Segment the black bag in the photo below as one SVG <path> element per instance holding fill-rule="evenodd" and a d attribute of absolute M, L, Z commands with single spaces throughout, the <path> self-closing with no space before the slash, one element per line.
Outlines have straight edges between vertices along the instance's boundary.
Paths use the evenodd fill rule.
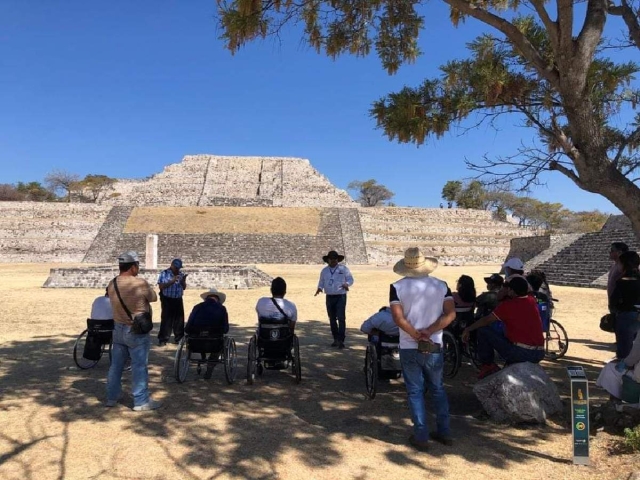
<path fill-rule="evenodd" d="M 600 329 L 606 332 L 615 333 L 616 319 L 615 314 L 610 313 L 601 317 L 600 322 Z"/>
<path fill-rule="evenodd" d="M 113 281 L 115 291 L 123 308 L 127 314 L 132 320 L 133 323 L 131 328 L 131 332 L 135 334 L 145 334 L 150 332 L 153 328 L 152 315 L 151 311 L 145 312 L 139 314 L 134 317 L 123 301 L 120 294 L 117 284 L 117 276 Z"/>
<path fill-rule="evenodd" d="M 93 361 L 97 361 L 101 359 L 102 353 L 102 343 L 98 335 L 95 335 L 90 332 L 88 332 L 86 341 L 84 347 L 83 354 L 83 358 Z"/>

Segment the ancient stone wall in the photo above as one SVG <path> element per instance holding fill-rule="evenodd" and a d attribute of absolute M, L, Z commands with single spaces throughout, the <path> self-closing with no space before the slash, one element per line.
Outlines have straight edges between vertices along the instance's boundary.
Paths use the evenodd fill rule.
<path fill-rule="evenodd" d="M 429 209 L 392 207 L 380 208 L 359 208 L 361 224 L 369 263 L 390 264 L 401 258 L 405 249 L 414 246 L 420 247 L 425 253 L 438 257 L 442 264 L 451 265 L 501 263 L 509 252 L 511 238 L 526 235 L 530 235 L 530 231 L 507 222 L 498 221 L 492 218 L 491 212 L 475 210 L 457 209 Z"/>
<path fill-rule="evenodd" d="M 357 206 L 345 191 L 336 188 L 305 159 L 278 157 L 235 157 L 208 155 L 187 155 L 180 163 L 169 165 L 162 172 L 144 180 L 122 180 L 114 184 L 114 189 L 101 197 L 98 202 L 111 205 L 180 206 L 258 206 L 262 205 L 285 206 L 350 207 Z"/>
<path fill-rule="evenodd" d="M 272 278 L 268 275 L 254 266 L 223 265 L 214 267 L 191 267 L 184 270 L 189 272 L 188 281 L 188 287 L 206 290 L 214 286 L 221 290 L 228 289 L 248 289 L 266 286 L 270 286 Z M 49 288 L 105 288 L 111 279 L 119 274 L 117 267 L 89 267 L 85 268 L 59 268 L 51 269 L 49 276 L 42 287 Z M 141 269 L 139 275 L 152 285 L 156 285 L 159 274 L 163 269 Z"/>
<path fill-rule="evenodd" d="M 632 228 L 630 220 L 626 216 L 622 215 L 610 215 L 602 229 L 603 231 L 614 230 L 627 230 Z"/>
<path fill-rule="evenodd" d="M 28 202 L 0 202 L 0 262 L 81 262 L 99 230 L 111 207 L 91 204 Z"/>

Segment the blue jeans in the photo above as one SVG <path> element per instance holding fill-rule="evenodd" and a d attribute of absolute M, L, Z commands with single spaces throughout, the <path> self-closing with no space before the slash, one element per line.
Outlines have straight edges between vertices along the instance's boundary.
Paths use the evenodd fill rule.
<path fill-rule="evenodd" d="M 134 406 L 140 406 L 149 402 L 148 379 L 148 357 L 151 343 L 149 334 L 134 334 L 130 332 L 131 327 L 115 321 L 112 349 L 112 357 L 107 380 L 107 401 L 117 401 L 121 393 L 121 377 L 127 358 L 131 357 L 132 387 L 132 392 L 134 400 Z"/>
<path fill-rule="evenodd" d="M 544 349 L 536 350 L 528 349 L 517 346 L 512 343 L 502 334 L 490 326 L 486 326 L 477 330 L 477 351 L 479 361 L 484 365 L 489 365 L 494 363 L 494 351 L 497 351 L 507 364 L 519 363 L 524 362 L 539 363 L 544 357 Z"/>
<path fill-rule="evenodd" d="M 400 349 L 400 358 L 404 380 L 408 395 L 408 401 L 411 412 L 415 438 L 419 441 L 427 441 L 429 437 L 429 431 L 426 418 L 425 385 L 431 397 L 432 405 L 436 414 L 437 433 L 446 436 L 450 436 L 449 415 L 449 406 L 447 396 L 443 384 L 443 369 L 444 359 L 442 353 L 433 354 L 421 353 L 416 349 Z"/>
<path fill-rule="evenodd" d="M 342 295 L 326 295 L 326 308 L 330 323 L 332 335 L 335 340 L 344 342 L 346 329 L 346 312 L 347 294 Z"/>
<path fill-rule="evenodd" d="M 623 359 L 628 356 L 637 333 L 640 329 L 640 322 L 638 319 L 638 312 L 618 312 L 616 315 L 615 336 L 616 340 L 616 357 L 619 359 Z"/>

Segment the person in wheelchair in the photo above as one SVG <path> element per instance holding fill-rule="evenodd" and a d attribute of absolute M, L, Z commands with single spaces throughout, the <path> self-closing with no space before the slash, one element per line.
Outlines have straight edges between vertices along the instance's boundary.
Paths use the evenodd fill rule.
<path fill-rule="evenodd" d="M 108 293 L 108 289 L 105 288 L 105 294 L 96 298 L 92 304 L 90 318 L 92 320 L 113 320 L 113 312 L 110 301 Z"/>
<path fill-rule="evenodd" d="M 219 291 L 215 287 L 201 294 L 203 301 L 194 307 L 189 317 L 185 328 L 185 332 L 189 338 L 197 337 L 203 332 L 208 332 L 209 337 L 221 337 L 229 332 L 229 328 L 228 313 L 226 307 L 223 305 L 226 299 L 226 294 Z M 211 378 L 214 366 L 212 362 L 208 362 L 204 378 L 207 379 Z M 209 353 L 209 360 L 214 360 L 220 351 L 211 352 L 200 352 L 203 360 L 206 358 L 206 354 Z"/>
<path fill-rule="evenodd" d="M 364 333 L 368 335 L 368 340 L 376 346 L 381 370 L 392 371 L 395 373 L 400 371 L 398 347 L 399 341 L 399 328 L 394 321 L 389 306 L 383 306 L 379 311 L 364 321 L 360 329 Z M 391 375 L 397 378 L 398 375 Z M 367 368 L 365 364 L 365 374 Z"/>
<path fill-rule="evenodd" d="M 282 277 L 277 277 L 272 280 L 271 287 L 271 297 L 263 297 L 259 299 L 255 307 L 258 317 L 258 324 L 257 333 L 258 339 L 265 339 L 267 334 L 271 335 L 271 330 L 276 330 L 278 326 L 288 325 L 289 329 L 289 335 L 293 337 L 297 320 L 297 308 L 294 303 L 284 298 L 287 288 L 286 282 Z M 266 365 L 268 367 L 281 368 L 285 367 L 284 358 L 283 361 L 272 364 Z M 281 347 L 282 345 L 265 347 L 268 350 L 275 350 Z M 265 348 L 262 342 L 258 342 L 260 347 Z M 270 351 L 269 354 L 278 353 L 274 351 Z M 265 331 L 261 332 L 264 327 Z M 284 348 L 288 348 L 285 344 Z"/>
<path fill-rule="evenodd" d="M 387 306 L 383 306 L 379 311 L 364 321 L 360 329 L 364 333 L 368 335 L 370 340 L 381 333 L 390 336 L 399 336 L 399 328 L 393 320 L 390 308 Z"/>

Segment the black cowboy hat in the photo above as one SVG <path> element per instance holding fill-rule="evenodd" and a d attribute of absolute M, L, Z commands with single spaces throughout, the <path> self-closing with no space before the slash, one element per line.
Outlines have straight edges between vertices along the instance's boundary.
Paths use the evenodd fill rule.
<path fill-rule="evenodd" d="M 343 261 L 345 257 L 343 255 L 339 255 L 336 251 L 332 250 L 328 252 L 328 254 L 322 257 L 323 261 L 327 264 L 330 259 L 337 259 L 339 263 Z"/>

